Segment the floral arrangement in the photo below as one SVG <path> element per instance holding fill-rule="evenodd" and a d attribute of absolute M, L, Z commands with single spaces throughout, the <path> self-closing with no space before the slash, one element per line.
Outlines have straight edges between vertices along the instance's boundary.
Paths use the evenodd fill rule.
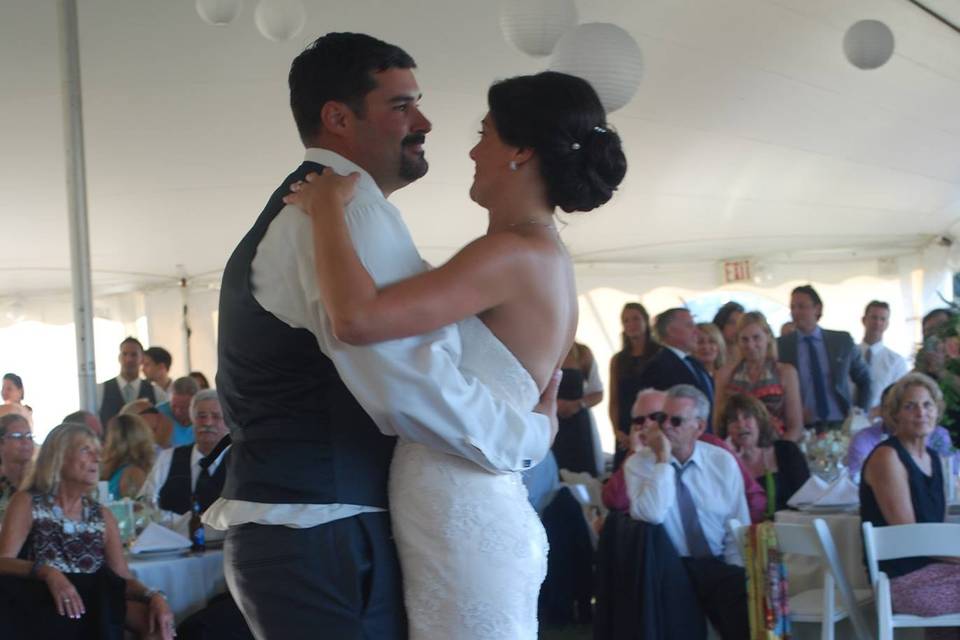
<path fill-rule="evenodd" d="M 927 337 L 916 356 L 916 369 L 929 375 L 936 380 L 943 394 L 946 409 L 939 422 L 950 432 L 953 448 L 960 448 L 960 319 L 954 319 L 938 331 L 936 335 Z"/>
<path fill-rule="evenodd" d="M 842 462 L 846 455 L 850 440 L 849 434 L 842 430 L 833 430 L 815 434 L 808 431 L 800 445 L 801 450 L 805 453 L 810 471 L 825 480 L 832 481 L 839 476 L 843 468 Z"/>

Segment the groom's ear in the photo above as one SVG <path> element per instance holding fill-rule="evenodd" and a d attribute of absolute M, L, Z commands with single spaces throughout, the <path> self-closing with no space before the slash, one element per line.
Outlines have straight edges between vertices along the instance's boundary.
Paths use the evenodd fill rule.
<path fill-rule="evenodd" d="M 324 130 L 334 135 L 340 136 L 344 135 L 349 128 L 351 120 L 354 116 L 352 110 L 344 103 L 330 100 L 326 102 L 321 109 L 321 123 Z"/>

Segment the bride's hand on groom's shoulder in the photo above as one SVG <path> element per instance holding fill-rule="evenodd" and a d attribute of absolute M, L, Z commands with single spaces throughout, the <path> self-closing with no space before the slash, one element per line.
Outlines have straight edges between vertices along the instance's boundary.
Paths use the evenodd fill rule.
<path fill-rule="evenodd" d="M 562 378 L 562 371 L 557 369 L 542 393 L 539 403 L 534 408 L 534 412 L 542 414 L 549 418 L 551 431 L 550 436 L 551 447 L 557 434 L 559 426 L 557 411 L 557 396 L 560 382 Z"/>
<path fill-rule="evenodd" d="M 325 167 L 321 174 L 313 172 L 307 174 L 304 181 L 296 181 L 290 185 L 291 193 L 286 195 L 282 200 L 287 204 L 296 205 L 309 215 L 314 216 L 334 215 L 342 212 L 344 207 L 352 200 L 360 174 L 355 172 L 346 176 L 342 176 Z"/>

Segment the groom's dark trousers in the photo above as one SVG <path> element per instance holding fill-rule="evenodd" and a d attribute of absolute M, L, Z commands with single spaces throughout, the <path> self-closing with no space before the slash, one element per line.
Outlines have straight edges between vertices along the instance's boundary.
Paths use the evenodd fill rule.
<path fill-rule="evenodd" d="M 307 529 L 246 523 L 229 528 L 225 546 L 225 569 L 230 590 L 258 640 L 330 639 L 335 640 L 405 640 L 407 634 L 399 569 L 387 511 L 387 477 L 395 439 L 383 435 L 348 390 L 332 361 L 321 352 L 316 336 L 305 328 L 292 326 L 261 307 L 252 290 L 252 263 L 272 222 L 284 206 L 282 199 L 292 182 L 323 167 L 306 161 L 276 189 L 262 213 L 234 250 L 224 270 L 220 299 L 217 389 L 233 441 L 221 498 L 231 501 L 304 508 L 315 513 L 338 510 L 335 505 L 362 505 L 385 510 L 343 518 Z"/>
<path fill-rule="evenodd" d="M 225 569 L 229 587 L 255 636 L 262 640 L 328 639 L 333 640 L 398 640 L 406 638 L 406 622 L 399 565 L 391 535 L 389 513 L 379 511 L 346 518 L 310 528 L 297 528 L 251 524 L 230 528 L 225 543 Z"/>

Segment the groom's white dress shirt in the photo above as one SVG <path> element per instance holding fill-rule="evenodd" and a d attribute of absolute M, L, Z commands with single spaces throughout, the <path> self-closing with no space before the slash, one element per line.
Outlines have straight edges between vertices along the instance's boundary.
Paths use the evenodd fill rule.
<path fill-rule="evenodd" d="M 309 329 L 316 337 L 320 350 L 333 361 L 346 386 L 382 432 L 465 458 L 494 473 L 521 471 L 539 462 L 549 450 L 549 421 L 544 415 L 518 410 L 493 397 L 487 388 L 458 369 L 462 350 L 458 328 L 454 324 L 428 334 L 359 347 L 344 344 L 333 337 L 316 282 L 311 220 L 298 208 L 288 205 L 276 216 L 260 244 L 252 266 L 251 282 L 254 296 L 262 307 L 292 327 Z M 379 287 L 418 274 L 426 268 L 396 207 L 387 201 L 371 177 L 360 167 L 331 151 L 313 148 L 306 151 L 306 160 L 329 166 L 339 174 L 360 173 L 355 196 L 346 209 L 346 218 L 358 256 Z M 220 499 L 204 514 L 204 522 L 220 529 L 251 522 L 298 527 L 308 527 L 378 509 L 362 505 L 272 504 Z"/>

